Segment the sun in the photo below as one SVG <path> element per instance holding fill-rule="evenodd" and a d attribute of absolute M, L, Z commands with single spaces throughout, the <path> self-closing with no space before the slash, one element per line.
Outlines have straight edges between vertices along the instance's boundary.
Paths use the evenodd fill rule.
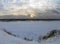
<path fill-rule="evenodd" d="M 37 15 L 34 14 L 31 14 L 30 17 L 33 18 Z"/>

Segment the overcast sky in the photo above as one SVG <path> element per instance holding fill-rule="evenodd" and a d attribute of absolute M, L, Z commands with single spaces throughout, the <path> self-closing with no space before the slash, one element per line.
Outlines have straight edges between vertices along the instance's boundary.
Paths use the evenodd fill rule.
<path fill-rule="evenodd" d="M 0 16 L 5 15 L 21 15 L 28 16 L 29 14 L 30 17 L 43 16 L 54 16 L 52 15 L 56 16 L 60 16 L 60 0 L 0 0 Z"/>

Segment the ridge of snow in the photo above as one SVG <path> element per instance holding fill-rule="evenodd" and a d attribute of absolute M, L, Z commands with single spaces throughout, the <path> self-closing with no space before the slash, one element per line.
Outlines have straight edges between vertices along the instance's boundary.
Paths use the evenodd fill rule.
<path fill-rule="evenodd" d="M 1 29 L 0 31 L 0 44 L 39 44 L 37 42 L 31 41 L 33 42 L 28 42 L 22 39 L 15 37 L 14 37 L 10 35 L 9 35 L 3 31 Z"/>

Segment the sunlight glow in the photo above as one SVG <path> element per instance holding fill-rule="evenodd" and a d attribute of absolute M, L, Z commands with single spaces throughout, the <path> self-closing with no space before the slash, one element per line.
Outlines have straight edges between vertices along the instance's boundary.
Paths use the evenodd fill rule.
<path fill-rule="evenodd" d="M 57 0 L 53 1 L 55 0 L 1 0 L 2 2 L 1 3 L 3 6 L 3 11 L 7 12 L 6 13 L 1 12 L 4 14 L 8 13 L 7 14 L 18 15 L 23 15 L 33 18 L 37 16 L 37 14 L 36 10 L 39 10 L 39 12 L 43 13 L 47 11 L 49 9 L 55 9 L 57 6 L 58 5 L 54 2 Z M 9 11 L 10 12 L 8 12 L 8 11 Z"/>

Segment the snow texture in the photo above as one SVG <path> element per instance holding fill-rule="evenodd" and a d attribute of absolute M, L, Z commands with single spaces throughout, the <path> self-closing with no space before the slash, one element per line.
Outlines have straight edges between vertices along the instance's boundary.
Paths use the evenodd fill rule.
<path fill-rule="evenodd" d="M 37 42 L 37 40 L 38 36 L 43 35 L 44 35 L 48 32 L 54 29 L 58 30 L 59 28 L 60 30 L 60 21 L 19 21 L 15 22 L 0 22 L 0 44 L 60 44 L 60 36 L 54 37 L 55 38 L 50 38 L 47 40 L 42 40 L 41 42 Z M 7 31 L 12 33 L 13 34 L 17 35 L 17 37 L 15 37 L 11 35 L 10 35 L 3 31 L 3 29 L 6 29 Z M 26 37 L 30 39 L 31 39 L 32 37 L 33 41 L 27 41 L 22 38 Z"/>

